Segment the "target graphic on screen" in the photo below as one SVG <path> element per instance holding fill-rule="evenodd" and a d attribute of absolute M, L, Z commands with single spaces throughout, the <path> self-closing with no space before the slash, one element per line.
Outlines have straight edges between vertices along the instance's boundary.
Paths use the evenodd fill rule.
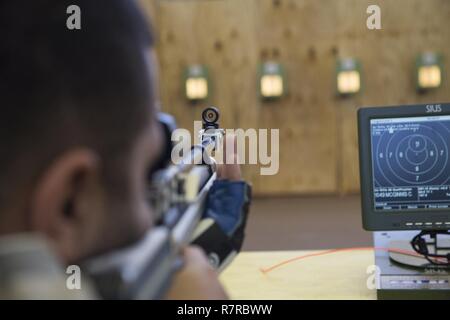
<path fill-rule="evenodd" d="M 384 124 L 377 129 L 372 141 L 375 186 L 382 187 L 414 186 L 421 185 L 440 186 L 448 183 L 450 179 L 450 156 L 449 152 L 450 134 L 450 122 L 445 125 L 441 122 L 411 122 L 405 123 Z"/>

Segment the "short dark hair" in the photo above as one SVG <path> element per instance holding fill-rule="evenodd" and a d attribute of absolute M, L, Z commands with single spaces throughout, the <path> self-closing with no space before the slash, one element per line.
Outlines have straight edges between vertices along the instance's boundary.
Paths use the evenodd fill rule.
<path fill-rule="evenodd" d="M 126 153 L 152 114 L 153 98 L 151 79 L 148 72 L 148 53 L 153 41 L 149 25 L 133 0 L 0 0 L 0 145 L 0 208 L 4 207 L 10 195 L 12 182 L 23 174 L 28 179 L 36 178 L 29 175 L 37 174 L 57 155 L 70 147 L 85 146 L 95 149 L 101 156 L 110 160 L 104 174 L 111 176 Z M 70 15 L 65 11 L 73 3 L 81 8 L 81 30 L 69 30 L 65 24 Z"/>

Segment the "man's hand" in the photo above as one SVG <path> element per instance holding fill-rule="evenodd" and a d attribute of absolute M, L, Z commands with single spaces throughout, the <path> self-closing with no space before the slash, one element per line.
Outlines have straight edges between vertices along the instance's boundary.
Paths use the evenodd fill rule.
<path fill-rule="evenodd" d="M 223 154 L 224 164 L 218 164 L 217 169 L 217 173 L 218 179 L 233 181 L 241 181 L 242 177 L 240 167 L 238 160 L 237 147 L 237 141 L 235 135 L 227 135 L 224 140 L 223 149 Z M 227 146 L 233 146 L 233 148 L 227 148 Z M 228 163 L 227 160 L 231 160 L 232 163 Z"/>
<path fill-rule="evenodd" d="M 171 287 L 166 298 L 170 300 L 221 300 L 228 299 L 227 295 L 219 281 L 216 271 L 211 267 L 203 251 L 197 247 L 191 247 L 186 248 L 184 251 L 184 267 L 176 274 Z"/>

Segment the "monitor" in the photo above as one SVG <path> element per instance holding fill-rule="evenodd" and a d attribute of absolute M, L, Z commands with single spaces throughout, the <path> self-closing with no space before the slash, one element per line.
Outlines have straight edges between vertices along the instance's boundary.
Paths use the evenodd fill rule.
<path fill-rule="evenodd" d="M 363 225 L 365 229 L 376 231 L 405 230 L 442 230 L 450 229 L 450 103 L 405 106 L 361 108 L 358 113 L 360 168 Z"/>

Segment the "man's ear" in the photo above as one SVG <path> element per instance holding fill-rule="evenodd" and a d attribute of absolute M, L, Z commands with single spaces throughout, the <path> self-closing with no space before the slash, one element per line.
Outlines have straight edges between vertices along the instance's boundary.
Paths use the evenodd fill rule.
<path fill-rule="evenodd" d="M 38 180 L 35 187 L 31 205 L 31 228 L 35 231 L 42 233 L 47 237 L 59 256 L 66 262 L 71 262 L 81 258 L 92 250 L 95 244 L 95 238 L 100 231 L 101 221 L 102 209 L 102 200 L 99 184 L 99 169 L 98 158 L 93 151 L 86 149 L 76 149 L 65 153 L 50 164 Z"/>

